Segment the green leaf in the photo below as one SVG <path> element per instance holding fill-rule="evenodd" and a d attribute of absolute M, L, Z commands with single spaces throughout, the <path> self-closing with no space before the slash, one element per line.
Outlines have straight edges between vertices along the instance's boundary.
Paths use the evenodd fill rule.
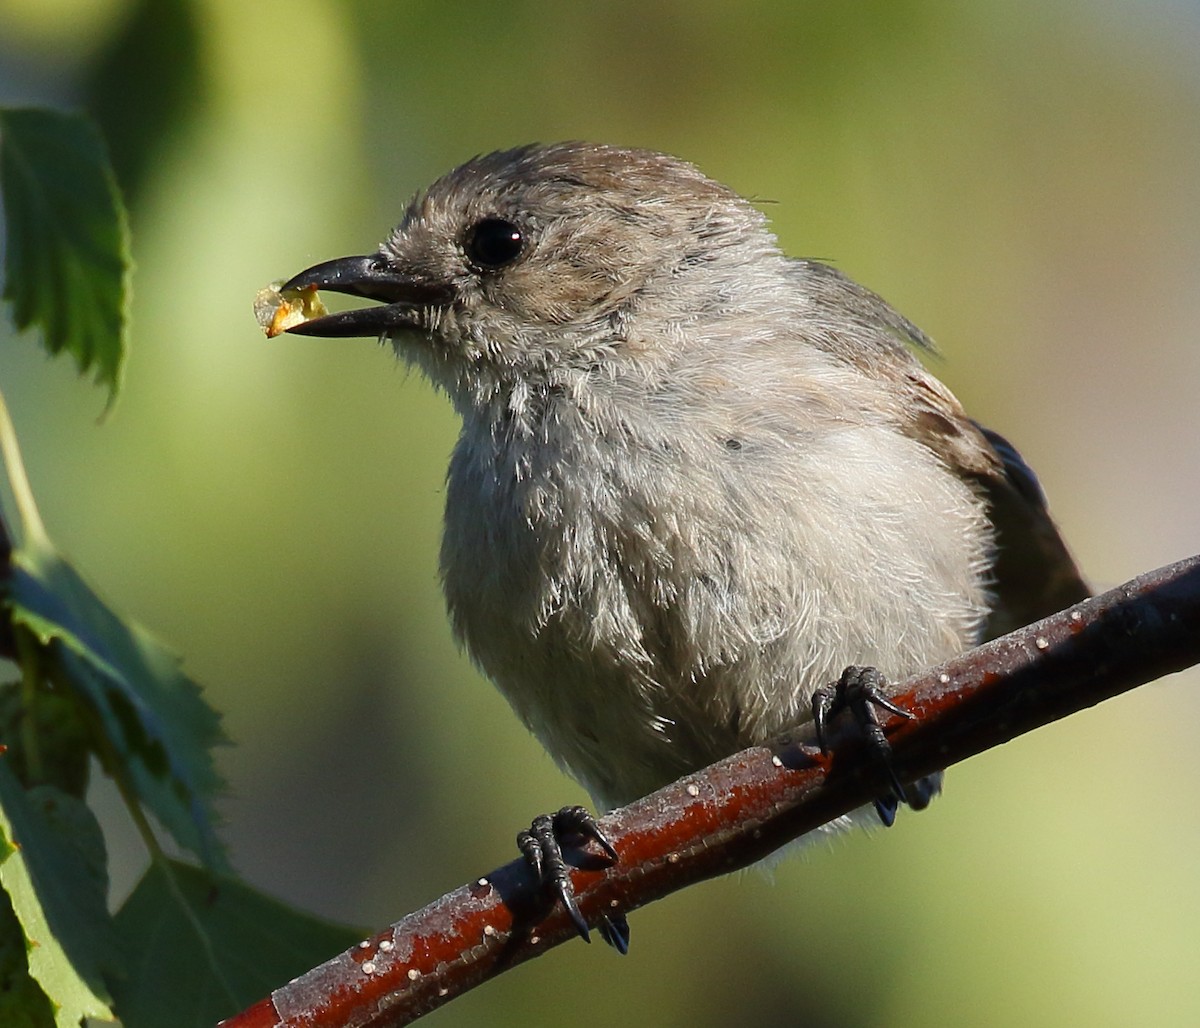
<path fill-rule="evenodd" d="M 112 1020 L 104 979 L 114 968 L 114 932 L 106 907 L 107 876 L 103 841 L 98 824 L 84 802 L 49 786 L 24 791 L 4 759 L 0 758 L 0 824 L 4 853 L 0 868 L 0 880 L 27 940 L 29 973 L 54 1006 L 55 1024 L 62 1028 L 76 1027 L 83 1016 Z"/>
<path fill-rule="evenodd" d="M 4 196 L 6 265 L 3 298 L 11 303 L 16 329 L 40 328 L 46 348 L 53 354 L 66 350 L 73 354 L 81 373 L 93 371 L 96 382 L 108 386 L 110 407 L 119 390 L 127 340 L 131 266 L 129 232 L 126 214 L 101 134 L 84 115 L 37 109 L 0 109 L 0 192 Z"/>
<path fill-rule="evenodd" d="M 142 628 L 115 615 L 82 578 L 45 540 L 31 541 L 13 553 L 7 600 L 14 624 L 29 629 L 47 649 L 48 675 L 61 689 L 68 690 L 94 712 L 108 745 L 107 771 L 127 783 L 181 845 L 212 865 L 221 866 L 224 857 L 213 827 L 213 802 L 223 784 L 215 769 L 210 749 L 224 739 L 216 712 L 202 699 L 199 687 L 181 672 L 178 659 Z"/>
<path fill-rule="evenodd" d="M 363 939 L 363 933 L 301 913 L 232 878 L 214 876 L 176 861 L 152 866 L 116 916 L 116 924 L 130 958 L 128 977 L 113 983 L 115 1005 L 125 1028 L 202 1028 L 207 1028 L 269 994 L 271 990 Z"/>

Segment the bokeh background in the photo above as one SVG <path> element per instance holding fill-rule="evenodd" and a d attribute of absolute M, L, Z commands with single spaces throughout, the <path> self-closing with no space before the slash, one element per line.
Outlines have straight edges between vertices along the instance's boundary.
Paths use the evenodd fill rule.
<path fill-rule="evenodd" d="M 536 812 L 581 799 L 451 641 L 435 573 L 444 467 L 457 428 L 447 403 L 370 341 L 263 340 L 249 311 L 257 288 L 324 258 L 367 251 L 381 239 L 413 190 L 472 154 L 531 140 L 586 138 L 672 150 L 764 203 L 788 252 L 828 259 L 881 292 L 940 341 L 938 371 L 976 416 L 1012 437 L 1041 475 L 1063 529 L 1095 583 L 1108 586 L 1196 550 L 1200 539 L 1200 5 L 1192 0 L 871 0 L 864 2 L 373 3 L 329 0 L 4 0 L 0 5 L 0 102 L 83 106 L 101 121 L 132 209 L 135 258 L 134 346 L 118 410 L 100 425 L 104 396 L 0 327 L 0 376 L 51 534 L 115 603 L 172 643 L 219 710 L 236 745 L 219 754 L 230 785 L 224 834 L 245 877 L 295 904 L 344 921 L 380 926 L 514 855 L 512 834 Z M 770 880 L 756 872 L 701 885 L 635 914 L 632 956 L 572 943 L 431 1015 L 433 1025 L 535 1025 L 574 1020 L 635 1025 L 1188 1025 L 1200 1023 L 1200 706 L 1195 673 L 1159 682 L 960 766 L 931 812 L 785 861 Z M 102 782 L 118 900 L 145 859 Z"/>

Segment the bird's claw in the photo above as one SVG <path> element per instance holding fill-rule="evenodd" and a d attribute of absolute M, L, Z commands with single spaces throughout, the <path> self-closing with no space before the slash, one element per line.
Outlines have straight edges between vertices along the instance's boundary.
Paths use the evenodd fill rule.
<path fill-rule="evenodd" d="M 581 938 L 590 943 L 589 927 L 578 907 L 568 868 L 563 856 L 561 840 L 565 837 L 576 836 L 596 842 L 613 863 L 618 859 L 617 851 L 589 811 L 583 806 L 567 806 L 552 814 L 543 814 L 534 818 L 529 829 L 518 833 L 517 844 L 527 862 L 548 893 L 563 906 Z M 629 929 L 623 915 L 607 915 L 598 929 L 605 941 L 623 954 L 628 951 Z"/>
<path fill-rule="evenodd" d="M 817 740 L 823 754 L 829 752 L 826 730 L 833 718 L 843 710 L 849 710 L 865 736 L 868 745 L 878 758 L 889 779 L 891 788 L 888 793 L 875 799 L 874 806 L 882 824 L 886 827 L 892 826 L 900 802 L 907 802 L 915 809 L 923 809 L 937 788 L 924 779 L 911 791 L 902 784 L 895 771 L 891 758 L 891 747 L 880 723 L 879 710 L 885 710 L 909 720 L 916 716 L 897 705 L 884 693 L 886 679 L 875 667 L 849 666 L 837 682 L 817 689 L 812 698 L 812 713 Z"/>

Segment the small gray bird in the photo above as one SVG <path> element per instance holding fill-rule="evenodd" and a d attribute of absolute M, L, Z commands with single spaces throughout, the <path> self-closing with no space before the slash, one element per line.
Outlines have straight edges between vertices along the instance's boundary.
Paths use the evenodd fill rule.
<path fill-rule="evenodd" d="M 412 199 L 399 225 L 374 254 L 319 263 L 284 286 L 322 288 L 383 302 L 306 322 L 291 331 L 315 336 L 381 336 L 446 392 L 463 421 L 449 469 L 441 573 L 454 628 L 472 655 L 551 754 L 605 809 L 637 799 L 684 774 L 811 718 L 813 693 L 856 664 L 904 677 L 1083 598 L 1088 592 L 1050 517 L 1036 479 L 1011 445 L 968 418 L 953 395 L 916 360 L 911 349 L 932 349 L 928 337 L 881 299 L 824 263 L 785 257 L 758 209 L 687 162 L 660 153 L 581 143 L 527 146 L 470 160 Z"/>

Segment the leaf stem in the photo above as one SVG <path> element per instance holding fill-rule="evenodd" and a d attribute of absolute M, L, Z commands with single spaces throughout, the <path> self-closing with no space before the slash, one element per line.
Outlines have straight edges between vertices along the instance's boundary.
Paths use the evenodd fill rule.
<path fill-rule="evenodd" d="M 0 392 L 0 457 L 3 461 L 16 506 L 22 533 L 20 544 L 33 549 L 43 549 L 49 547 L 49 540 L 36 505 L 17 441 L 15 429 L 2 394 Z"/>
<path fill-rule="evenodd" d="M 114 782 L 131 818 L 153 861 L 160 864 L 165 863 L 167 858 L 140 804 L 135 787 L 128 781 L 125 767 L 117 753 L 110 737 L 104 729 L 98 714 L 88 703 L 82 703 L 79 709 L 89 726 L 94 750 L 104 771 Z M 69 688 L 69 683 L 63 682 L 64 687 Z"/>
<path fill-rule="evenodd" d="M 39 784 L 44 781 L 45 768 L 41 752 L 36 713 L 38 706 L 38 688 L 42 675 L 42 665 L 38 644 L 26 627 L 13 624 L 13 634 L 22 680 L 22 703 L 21 734 L 25 760 L 25 781 L 30 784 Z"/>

